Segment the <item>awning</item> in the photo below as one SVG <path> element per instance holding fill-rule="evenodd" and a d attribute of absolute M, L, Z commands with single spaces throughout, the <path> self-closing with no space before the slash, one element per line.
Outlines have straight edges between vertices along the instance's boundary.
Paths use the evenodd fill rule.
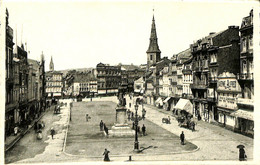
<path fill-rule="evenodd" d="M 180 99 L 174 108 L 180 110 L 186 110 L 184 111 L 191 113 L 189 114 L 193 114 L 193 106 L 191 102 L 189 100 L 185 99 Z"/>
<path fill-rule="evenodd" d="M 61 93 L 53 93 L 53 96 L 61 96 Z"/>
<path fill-rule="evenodd" d="M 158 105 L 162 106 L 163 104 L 163 102 L 160 96 L 155 102 L 156 106 Z"/>
<path fill-rule="evenodd" d="M 106 90 L 98 90 L 98 94 L 106 94 Z"/>
<path fill-rule="evenodd" d="M 172 97 L 168 97 L 162 102 L 164 103 L 168 102 L 171 98 Z"/>
<path fill-rule="evenodd" d="M 253 116 L 253 112 L 251 111 L 244 110 L 242 109 L 238 109 L 238 110 L 230 114 L 232 116 L 233 116 L 249 120 L 253 120 L 252 121 L 254 120 Z"/>

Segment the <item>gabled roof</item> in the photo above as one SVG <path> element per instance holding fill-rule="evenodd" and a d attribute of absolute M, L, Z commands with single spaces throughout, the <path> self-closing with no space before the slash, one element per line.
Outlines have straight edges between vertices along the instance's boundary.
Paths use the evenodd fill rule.
<path fill-rule="evenodd" d="M 241 25 L 241 29 L 252 26 L 253 24 L 253 9 L 252 9 L 249 14 L 249 16 L 243 18 Z"/>
<path fill-rule="evenodd" d="M 177 54 L 177 60 L 178 64 L 183 64 L 183 63 L 191 58 L 192 58 L 191 49 L 189 48 Z"/>

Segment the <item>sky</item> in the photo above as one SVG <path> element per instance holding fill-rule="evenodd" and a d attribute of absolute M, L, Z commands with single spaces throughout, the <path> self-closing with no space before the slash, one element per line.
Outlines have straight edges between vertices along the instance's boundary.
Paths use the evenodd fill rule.
<path fill-rule="evenodd" d="M 110 1 L 106 2 L 102 1 L 53 1 L 25 1 L 9 0 L 4 2 L 9 12 L 9 22 L 14 31 L 14 42 L 19 44 L 27 42 L 28 58 L 39 60 L 42 50 L 45 57 L 46 63 L 46 70 L 49 70 L 49 63 L 52 55 L 55 70 L 60 70 L 74 68 L 82 68 L 95 67 L 100 62 L 111 65 L 124 64 L 134 64 L 138 65 L 146 63 L 146 54 L 149 44 L 149 40 L 153 14 L 155 19 L 159 47 L 161 51 L 161 57 L 165 56 L 170 57 L 188 48 L 194 41 L 206 36 L 211 32 L 218 32 L 226 29 L 231 25 L 240 26 L 243 17 L 248 16 L 250 11 L 256 5 L 256 1 L 228 2 L 216 2 L 166 1 Z"/>

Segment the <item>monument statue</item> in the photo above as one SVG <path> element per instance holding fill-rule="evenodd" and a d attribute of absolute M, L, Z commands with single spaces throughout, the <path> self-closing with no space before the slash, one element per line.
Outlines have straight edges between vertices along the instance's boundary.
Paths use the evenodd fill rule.
<path fill-rule="evenodd" d="M 126 105 L 126 100 L 124 96 L 125 96 L 125 90 L 123 88 L 119 88 L 118 98 L 119 102 L 116 108 L 116 120 L 110 131 L 109 129 L 109 134 L 110 136 L 123 137 L 132 137 L 134 136 L 134 132 L 129 126 L 127 122 L 127 117 L 126 112 L 127 108 L 125 107 Z"/>

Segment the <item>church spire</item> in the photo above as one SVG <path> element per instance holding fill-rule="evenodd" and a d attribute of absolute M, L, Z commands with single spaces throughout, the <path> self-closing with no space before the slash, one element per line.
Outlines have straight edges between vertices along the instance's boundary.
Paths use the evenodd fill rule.
<path fill-rule="evenodd" d="M 157 36 L 155 22 L 154 15 L 153 13 L 152 25 L 151 29 L 150 40 L 149 47 L 146 53 L 161 53 L 161 52 L 158 45 L 158 40 Z"/>
<path fill-rule="evenodd" d="M 50 71 L 54 71 L 54 65 L 53 60 L 51 55 L 51 61 L 50 62 L 49 69 Z"/>

